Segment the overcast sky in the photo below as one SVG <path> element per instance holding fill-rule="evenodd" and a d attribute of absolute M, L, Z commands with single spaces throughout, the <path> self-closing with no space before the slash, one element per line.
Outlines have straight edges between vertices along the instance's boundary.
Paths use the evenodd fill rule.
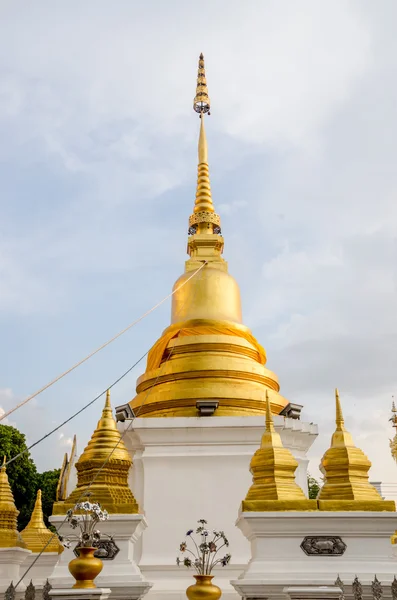
<path fill-rule="evenodd" d="M 167 294 L 184 266 L 188 217 L 194 203 L 198 120 L 192 109 L 198 54 L 205 54 L 212 114 L 207 123 L 213 200 L 222 218 L 226 260 L 241 286 L 244 320 L 267 350 L 269 368 L 278 374 L 283 395 L 304 407 L 303 419 L 319 423 L 320 437 L 311 449 L 313 474 L 329 441 L 334 419 L 334 388 L 338 386 L 348 428 L 372 461 L 371 480 L 397 481 L 397 467 L 390 458 L 389 439 L 394 433 L 388 421 L 392 396 L 397 394 L 397 69 L 396 1 L 300 0 L 201 1 L 199 5 L 189 2 L 76 0 L 66 2 L 3 0 L 0 9 L 0 405 L 5 411 L 117 332 Z M 105 388 L 149 349 L 169 322 L 169 302 L 116 343 L 10 418 L 33 441 Z M 33 451 L 39 469 L 59 467 L 73 433 L 77 432 L 80 452 L 91 434 L 101 410 L 102 401 Z M 125 403 L 135 395 L 135 380 L 145 367 L 143 362 L 112 392 L 113 405 Z"/>

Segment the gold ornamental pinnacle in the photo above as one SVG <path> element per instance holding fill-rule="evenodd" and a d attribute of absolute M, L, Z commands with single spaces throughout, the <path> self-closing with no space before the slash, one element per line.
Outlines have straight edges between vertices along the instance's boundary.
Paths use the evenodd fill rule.
<path fill-rule="evenodd" d="M 201 115 L 207 113 L 210 115 L 210 100 L 208 94 L 206 79 L 204 57 L 201 52 L 199 59 L 198 68 L 197 84 L 196 91 L 196 95 L 194 99 L 193 106 L 195 112 L 199 113 L 201 119 Z"/>
<path fill-rule="evenodd" d="M 351 434 L 346 430 L 338 390 L 335 389 L 335 421 L 336 427 L 331 440 L 331 447 L 324 453 L 321 463 L 320 469 L 324 476 L 324 484 L 318 495 L 318 505 L 320 510 L 327 511 L 395 511 L 395 505 L 394 501 L 383 500 L 374 486 L 369 482 L 368 473 L 371 463 L 363 451 L 355 446 Z"/>

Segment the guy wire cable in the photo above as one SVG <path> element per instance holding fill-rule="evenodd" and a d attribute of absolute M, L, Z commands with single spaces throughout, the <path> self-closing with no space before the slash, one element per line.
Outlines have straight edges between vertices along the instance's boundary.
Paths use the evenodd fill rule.
<path fill-rule="evenodd" d="M 120 337 L 156 309 L 171 297 L 201 271 L 208 261 L 203 261 L 203 263 L 191 276 L 154 306 L 125 328 L 99 347 L 84 358 L 62 373 L 44 386 L 11 409 L 0 416 L 0 422 L 6 418 L 18 409 L 23 406 L 64 377 L 87 361 L 96 354 Z"/>
<path fill-rule="evenodd" d="M 18 458 L 49 437 L 58 430 L 73 419 L 80 414 L 104 395 L 107 391 L 111 389 L 125 377 L 128 373 L 132 371 L 149 352 L 148 349 L 136 362 L 107 388 L 92 400 L 63 422 L 55 427 L 55 428 L 46 434 L 41 438 L 32 444 L 15 456 L 8 460 L 5 464 L 5 467 L 13 462 Z M 195 272 L 196 275 L 207 263 L 204 263 L 202 267 Z M 185 300 L 182 306 L 185 305 L 187 300 Z M 193 292 L 193 298 L 194 298 L 196 292 Z"/>
<path fill-rule="evenodd" d="M 121 434 L 119 439 L 87 487 L 81 494 L 76 503 L 77 504 L 85 497 L 87 496 L 89 490 L 117 448 L 127 432 L 129 431 L 135 418 L 137 418 L 142 407 L 152 390 L 156 385 L 160 375 L 159 374 L 152 386 L 149 389 L 146 395 L 143 399 L 134 418 L 130 420 L 130 422 L 125 430 Z M 65 523 L 67 519 L 67 514 L 57 529 L 56 533 L 51 536 L 40 552 L 16 584 L 14 589 L 16 589 L 26 576 L 30 570 L 36 563 L 52 540 L 57 536 L 62 527 Z M 172 354 L 171 350 L 165 362 L 169 360 Z"/>
<path fill-rule="evenodd" d="M 89 407 L 102 397 L 106 392 L 114 387 L 118 383 L 136 367 L 148 354 L 149 350 L 147 350 L 142 356 L 105 390 L 98 395 L 64 421 L 42 437 L 29 446 L 23 450 L 18 454 L 7 461 L 5 464 L 6 467 L 17 459 L 24 454 L 28 452 L 37 445 L 49 437 L 58 430 L 77 416 L 83 412 Z"/>
<path fill-rule="evenodd" d="M 138 416 L 142 408 L 150 394 L 156 385 L 160 376 L 160 372 L 153 384 L 148 390 L 139 407 L 136 414 L 130 421 L 126 429 L 121 434 L 119 439 L 101 466 L 98 470 L 88 486 L 80 496 L 76 504 L 80 502 L 87 494 L 89 490 L 99 475 L 126 434 L 130 429 L 134 421 Z M 58 536 L 58 533 L 67 520 L 67 514 L 59 526 L 56 531 L 50 538 L 37 556 L 19 580 L 14 589 L 16 589 L 39 559 L 47 547 L 56 536 Z M 109 389 L 118 383 L 135 365 L 133 365 L 130 369 L 110 386 Z M 174 349 L 174 348 L 172 348 L 165 361 L 166 364 L 171 357 Z M 196 274 L 207 264 L 206 260 L 203 265 L 195 272 Z M 147 352 L 134 364 L 138 364 L 147 353 Z M 192 301 L 195 296 L 197 290 L 194 290 Z M 95 399 L 97 399 L 106 392 L 102 392 L 102 394 Z M 186 299 L 182 306 L 186 304 L 187 299 Z"/>

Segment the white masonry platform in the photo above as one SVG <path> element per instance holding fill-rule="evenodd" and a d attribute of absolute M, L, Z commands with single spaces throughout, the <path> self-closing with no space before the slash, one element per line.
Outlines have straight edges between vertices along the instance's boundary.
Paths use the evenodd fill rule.
<path fill-rule="evenodd" d="M 21 574 L 25 573 L 27 571 L 23 581 L 26 586 L 32 581 L 32 582 L 36 589 L 36 591 L 43 588 L 47 580 L 60 560 L 60 556 L 58 553 L 48 552 L 49 553 L 43 552 L 40 556 L 36 553 L 30 553 L 27 557 L 21 568 Z"/>
<path fill-rule="evenodd" d="M 221 587 L 223 600 L 236 600 L 239 596 L 230 584 L 230 579 L 236 579 L 245 568 L 250 558 L 250 545 L 235 525 L 239 508 L 252 482 L 249 466 L 252 456 L 259 447 L 265 426 L 265 417 L 179 417 L 175 418 L 136 418 L 124 438 L 134 462 L 131 472 L 130 486 L 149 523 L 137 545 L 140 549 L 139 567 L 148 581 L 153 582 L 153 587 L 147 596 L 148 600 L 186 600 L 185 591 L 192 582 L 193 572 L 176 565 L 180 544 L 185 538 L 186 531 L 197 526 L 197 520 L 203 518 L 208 520 L 209 527 L 224 531 L 229 539 L 232 564 L 216 572 L 214 582 Z M 275 416 L 274 422 L 285 446 L 289 448 L 299 463 L 296 473 L 297 482 L 307 495 L 307 452 L 317 435 L 317 426 L 297 420 Z M 120 431 L 130 427 L 130 422 L 118 423 Z"/>
<path fill-rule="evenodd" d="M 243 598 L 264 598 L 275 600 L 292 596 L 285 591 L 288 587 L 298 593 L 297 587 L 303 588 L 309 586 L 333 586 L 338 575 L 346 587 L 345 597 L 351 597 L 351 585 L 356 575 L 364 588 L 364 596 L 372 597 L 370 586 L 376 575 L 384 588 L 383 598 L 390 598 L 390 585 L 397 571 L 397 564 L 389 538 L 397 526 L 397 514 L 388 512 L 262 512 L 242 513 L 237 521 L 237 525 L 251 544 L 252 557 L 246 570 L 239 578 L 231 583 Z M 300 546 L 306 537 L 313 540 L 306 545 L 309 555 Z M 342 539 L 342 544 L 338 541 L 334 537 Z"/>
<path fill-rule="evenodd" d="M 64 588 L 60 589 L 54 589 L 50 590 L 50 594 L 51 600 L 107 600 L 109 597 L 112 590 L 104 588 L 84 589 L 77 589 Z"/>
<path fill-rule="evenodd" d="M 7 590 L 7 589 L 12 581 L 15 586 L 19 581 L 22 576 L 23 576 L 24 570 L 22 566 L 28 556 L 31 555 L 31 551 L 29 550 L 18 547 L 12 548 L 0 548 L 0 594 Z M 22 581 L 18 586 L 17 590 L 19 594 L 24 591 L 26 587 Z"/>
<path fill-rule="evenodd" d="M 113 560 L 103 560 L 103 570 L 95 580 L 96 586 L 111 589 L 111 599 L 124 600 L 140 600 L 149 590 L 151 585 L 143 576 L 137 564 L 137 557 L 139 560 L 139 549 L 136 544 L 147 525 L 145 517 L 141 514 L 135 514 L 121 515 L 111 514 L 109 520 L 100 523 L 100 530 L 104 538 L 108 535 L 112 537 L 119 551 Z M 68 570 L 68 564 L 75 556 L 73 551 L 77 545 L 77 541 L 72 541 L 72 546 L 63 552 L 59 561 L 49 578 L 51 585 L 56 589 L 71 587 L 76 582 Z M 60 529 L 59 533 L 66 538 L 76 536 L 76 530 L 71 529 L 66 521 Z M 51 516 L 50 521 L 58 528 L 65 521 L 65 516 Z"/>

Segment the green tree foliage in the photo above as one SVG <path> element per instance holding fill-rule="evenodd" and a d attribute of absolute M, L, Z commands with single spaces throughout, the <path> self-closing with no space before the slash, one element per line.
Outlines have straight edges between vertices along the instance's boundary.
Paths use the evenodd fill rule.
<path fill-rule="evenodd" d="M 59 478 L 60 474 L 60 469 L 53 469 L 55 470 L 46 471 L 38 475 L 37 482 L 37 489 L 42 489 L 42 500 L 44 519 L 46 526 L 51 527 L 48 519 L 52 512 L 53 503 L 55 502 L 56 498 L 56 491 Z"/>
<path fill-rule="evenodd" d="M 60 469 L 56 469 L 42 473 L 38 473 L 35 465 L 28 451 L 7 466 L 7 474 L 14 497 L 16 506 L 20 512 L 18 519 L 18 526 L 20 530 L 24 528 L 29 521 L 34 505 L 38 489 L 42 489 L 42 499 L 44 518 L 46 525 L 50 526 L 48 518 L 52 513 L 52 507 L 56 497 L 56 489 L 60 474 Z M 23 451 L 27 449 L 26 440 L 25 435 L 12 426 L 0 424 L 0 457 L 2 462 L 3 455 L 8 460 Z"/>
<path fill-rule="evenodd" d="M 320 490 L 320 485 L 316 479 L 309 474 L 308 473 L 307 482 L 308 480 L 308 485 L 309 499 L 316 499 Z"/>
<path fill-rule="evenodd" d="M 29 520 L 32 509 L 34 505 L 37 487 L 37 470 L 29 452 L 27 452 L 7 466 L 7 471 L 8 477 L 14 496 L 16 506 L 20 512 L 18 519 L 18 525 L 20 529 L 24 528 Z M 7 461 L 8 460 L 27 448 L 25 435 L 12 426 L 0 424 L 0 457 L 6 456 Z"/>

